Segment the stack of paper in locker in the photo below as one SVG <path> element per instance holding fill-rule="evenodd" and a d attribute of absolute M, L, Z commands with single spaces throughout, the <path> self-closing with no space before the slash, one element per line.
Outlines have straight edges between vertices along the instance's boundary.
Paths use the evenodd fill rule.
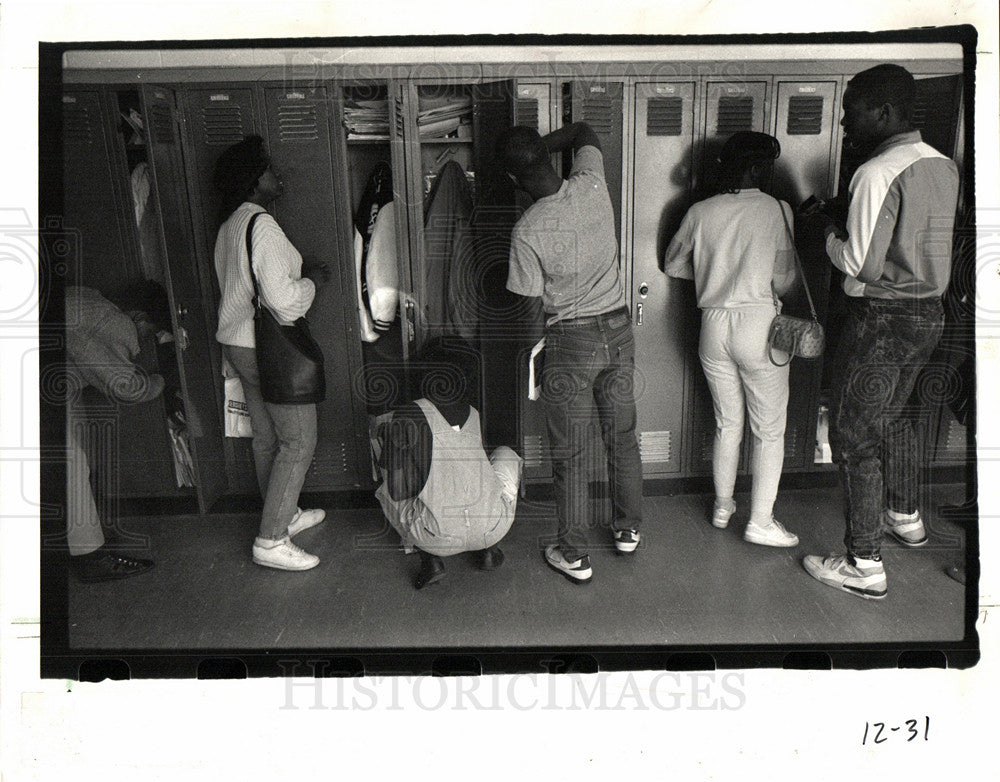
<path fill-rule="evenodd" d="M 348 138 L 378 138 L 387 139 L 389 135 L 389 123 L 388 100 L 356 100 L 345 102 L 344 115 L 344 123 L 348 132 Z"/>
<path fill-rule="evenodd" d="M 454 134 L 458 137 L 468 137 L 472 119 L 472 102 L 469 96 L 444 96 L 440 97 L 425 97 L 421 98 L 417 121 L 420 139 L 445 137 Z"/>

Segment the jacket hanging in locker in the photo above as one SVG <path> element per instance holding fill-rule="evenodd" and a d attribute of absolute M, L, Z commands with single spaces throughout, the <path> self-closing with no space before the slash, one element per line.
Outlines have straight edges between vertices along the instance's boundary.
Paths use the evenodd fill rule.
<path fill-rule="evenodd" d="M 391 168 L 388 163 L 380 162 L 375 167 L 369 179 L 354 218 L 354 244 L 356 267 L 356 280 L 360 305 L 360 322 L 362 338 L 365 342 L 374 342 L 387 331 L 395 318 L 398 301 L 398 276 Z"/>
<path fill-rule="evenodd" d="M 473 203 L 468 181 L 462 166 L 455 161 L 449 161 L 440 170 L 425 203 L 424 209 L 426 274 L 426 301 L 427 337 L 457 334 L 470 343 L 474 340 L 478 322 L 476 296 L 478 273 L 470 231 Z"/>

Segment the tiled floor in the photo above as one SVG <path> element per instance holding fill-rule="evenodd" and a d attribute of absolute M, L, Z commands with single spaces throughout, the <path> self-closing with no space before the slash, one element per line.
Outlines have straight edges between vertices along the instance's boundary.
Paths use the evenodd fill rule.
<path fill-rule="evenodd" d="M 945 575 L 942 568 L 963 558 L 964 530 L 928 512 L 929 545 L 911 550 L 887 543 L 884 552 L 890 594 L 883 601 L 866 601 L 815 582 L 801 567 L 802 555 L 842 550 L 843 526 L 839 488 L 782 491 L 775 513 L 802 541 L 795 549 L 771 549 L 742 542 L 748 498 L 737 494 L 741 509 L 723 532 L 706 521 L 710 498 L 703 496 L 646 497 L 642 548 L 632 557 L 616 556 L 603 529 L 591 530 L 593 582 L 575 586 L 543 565 L 541 548 L 554 525 L 550 503 L 521 501 L 515 525 L 501 544 L 507 558 L 502 568 L 491 573 L 474 570 L 470 554 L 449 558 L 445 580 L 418 593 L 411 585 L 418 555 L 404 555 L 377 508 L 335 511 L 323 525 L 298 535 L 296 543 L 322 558 L 319 567 L 304 573 L 279 572 L 254 565 L 249 556 L 257 520 L 250 514 L 129 519 L 126 528 L 149 536 L 156 569 L 125 581 L 88 585 L 69 579 L 70 647 L 78 649 L 216 649 L 461 647 L 808 644 L 957 641 L 963 637 L 965 589 Z M 961 499 L 961 486 L 935 486 L 932 507 Z"/>

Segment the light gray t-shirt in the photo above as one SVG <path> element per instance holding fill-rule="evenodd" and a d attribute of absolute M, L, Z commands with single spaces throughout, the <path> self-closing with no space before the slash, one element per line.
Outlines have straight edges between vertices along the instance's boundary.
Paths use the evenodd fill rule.
<path fill-rule="evenodd" d="M 560 320 L 598 315 L 623 307 L 625 300 L 612 207 L 604 175 L 603 156 L 597 147 L 585 146 L 576 152 L 571 173 L 558 192 L 540 199 L 527 209 L 513 229 L 507 288 L 516 294 L 532 297 L 541 296 L 548 326 Z"/>
<path fill-rule="evenodd" d="M 699 309 L 746 307 L 773 308 L 772 279 L 780 291 L 788 287 L 795 273 L 794 254 L 790 233 L 793 216 L 790 207 L 782 202 L 779 211 L 779 201 L 755 188 L 747 188 L 735 193 L 720 194 L 691 205 L 667 250 L 664 269 L 668 276 L 695 280 Z"/>

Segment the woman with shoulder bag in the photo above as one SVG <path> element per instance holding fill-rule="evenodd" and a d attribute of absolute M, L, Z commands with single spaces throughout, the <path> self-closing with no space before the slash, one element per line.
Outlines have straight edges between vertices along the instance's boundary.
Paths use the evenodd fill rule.
<path fill-rule="evenodd" d="M 714 504 L 711 524 L 725 529 L 736 508 L 733 497 L 745 416 L 748 412 L 753 441 L 751 461 L 752 486 L 750 520 L 743 535 L 747 542 L 786 548 L 798 544 L 798 539 L 771 515 L 783 465 L 789 366 L 777 366 L 769 356 L 768 333 L 779 306 L 777 296 L 787 292 L 794 280 L 794 251 L 789 230 L 791 207 L 760 190 L 769 182 L 781 147 L 775 137 L 755 132 L 738 132 L 727 140 L 719 156 L 719 176 L 714 195 L 691 206 L 667 250 L 665 271 L 669 276 L 694 280 L 702 321 L 698 353 L 712 396 L 716 425 L 713 453 Z"/>
<path fill-rule="evenodd" d="M 221 197 L 220 226 L 215 247 L 215 265 L 221 291 L 217 339 L 222 345 L 223 355 L 241 379 L 253 431 L 253 451 L 259 489 L 264 499 L 262 518 L 252 550 L 254 563 L 282 570 L 305 570 L 315 567 L 320 559 L 291 543 L 291 537 L 323 521 L 326 511 L 319 509 L 301 510 L 297 501 L 317 443 L 317 416 L 315 402 L 322 398 L 322 356 L 305 329 L 304 316 L 312 304 L 318 286 L 330 277 L 326 265 L 304 266 L 302 257 L 265 208 L 284 192 L 260 136 L 248 136 L 219 155 L 215 171 L 215 184 Z M 303 331 L 319 363 L 319 387 L 313 395 L 298 397 L 311 401 L 279 402 L 269 400 L 293 398 L 274 392 L 272 379 L 260 375 L 275 363 L 274 347 L 257 345 L 262 321 L 274 333 Z M 260 308 L 255 320 L 255 304 Z"/>

